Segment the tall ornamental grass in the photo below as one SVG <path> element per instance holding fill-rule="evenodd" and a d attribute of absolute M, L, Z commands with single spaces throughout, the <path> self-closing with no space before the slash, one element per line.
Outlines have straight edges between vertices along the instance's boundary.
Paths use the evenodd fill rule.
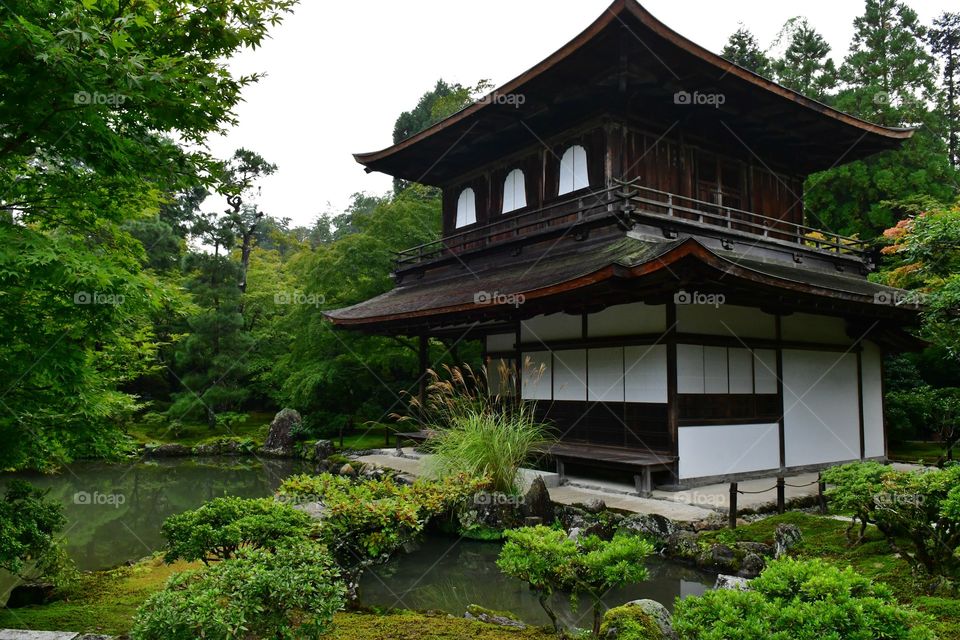
<path fill-rule="evenodd" d="M 415 399 L 411 401 L 411 412 L 432 434 L 426 445 L 432 455 L 427 464 L 428 473 L 440 478 L 464 474 L 478 478 L 488 478 L 494 491 L 518 493 L 518 470 L 533 458 L 551 438 L 550 427 L 536 418 L 534 404 L 516 400 L 514 395 L 516 372 L 502 361 L 491 382 L 485 366 L 475 372 L 468 364 L 461 367 L 444 367 L 444 377 L 431 370 L 425 403 Z"/>

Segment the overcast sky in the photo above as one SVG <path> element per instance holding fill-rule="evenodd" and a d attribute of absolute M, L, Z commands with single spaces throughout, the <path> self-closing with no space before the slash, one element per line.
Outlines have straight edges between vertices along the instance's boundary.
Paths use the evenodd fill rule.
<path fill-rule="evenodd" d="M 530 68 L 574 37 L 605 10 L 611 0 L 427 0 L 304 0 L 260 49 L 239 55 L 231 64 L 236 73 L 263 72 L 268 76 L 244 91 L 245 102 L 237 108 L 240 123 L 225 136 L 211 140 L 211 149 L 223 158 L 239 147 L 251 148 L 279 166 L 276 174 L 262 181 L 261 209 L 273 216 L 290 218 L 297 224 L 309 225 L 321 211 L 341 211 L 354 192 L 382 193 L 390 189 L 392 179 L 382 174 L 366 174 L 351 154 L 377 150 L 391 145 L 393 124 L 400 112 L 410 109 L 438 78 L 471 86 L 484 77 L 499 86 Z M 827 38 L 839 63 L 848 48 L 855 18 L 863 11 L 864 0 L 644 0 L 643 6 L 672 29 L 716 53 L 742 21 L 766 48 L 789 17 L 804 15 Z M 907 0 L 926 25 L 952 2 L 942 0 Z M 221 208 L 219 201 L 209 199 L 204 209 Z"/>

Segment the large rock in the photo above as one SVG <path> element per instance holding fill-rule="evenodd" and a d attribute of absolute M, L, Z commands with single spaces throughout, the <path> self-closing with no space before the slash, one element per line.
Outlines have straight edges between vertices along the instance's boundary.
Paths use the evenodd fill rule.
<path fill-rule="evenodd" d="M 740 564 L 739 576 L 744 578 L 751 579 L 759 576 L 765 567 L 765 561 L 760 555 L 751 552 L 746 554 Z"/>
<path fill-rule="evenodd" d="M 332 441 L 327 439 L 316 440 L 313 447 L 314 460 L 319 461 L 324 460 L 334 453 L 334 445 Z"/>
<path fill-rule="evenodd" d="M 477 620 L 482 622 L 499 626 L 521 629 L 526 629 L 527 625 L 508 612 L 502 612 L 489 610 L 479 606 L 470 604 L 463 618 Z"/>
<path fill-rule="evenodd" d="M 653 537 L 664 542 L 679 529 L 675 522 L 661 515 L 655 514 L 634 514 L 626 517 L 620 524 L 619 530 Z"/>
<path fill-rule="evenodd" d="M 698 535 L 693 532 L 685 530 L 679 530 L 670 535 L 666 542 L 665 550 L 666 554 L 669 558 L 686 561 L 695 561 L 700 552 L 698 541 Z"/>
<path fill-rule="evenodd" d="M 504 530 L 522 526 L 523 518 L 516 499 L 505 494 L 480 492 L 457 512 L 457 516 L 461 534 L 468 538 L 487 539 L 499 539 Z"/>
<path fill-rule="evenodd" d="M 676 640 L 678 636 L 672 626 L 672 616 L 663 604 L 649 599 L 641 599 L 629 602 L 622 606 L 608 610 L 604 616 L 600 636 L 605 640 Z"/>
<path fill-rule="evenodd" d="M 802 531 L 795 525 L 787 523 L 781 523 L 777 525 L 774 534 L 775 539 L 774 552 L 774 557 L 779 558 L 785 554 L 798 543 L 802 540 Z"/>
<path fill-rule="evenodd" d="M 302 422 L 301 416 L 296 410 L 285 408 L 276 414 L 270 425 L 268 434 L 263 447 L 263 452 L 269 455 L 289 456 L 294 454 L 294 439 L 295 431 Z"/>
<path fill-rule="evenodd" d="M 9 594 L 6 605 L 8 609 L 18 608 L 35 605 L 41 605 L 49 603 L 54 599 L 55 589 L 54 585 L 47 583 L 23 583 L 12 588 Z"/>
<path fill-rule="evenodd" d="M 529 518 L 539 518 L 545 523 L 551 523 L 554 518 L 554 507 L 542 476 L 537 476 L 533 481 L 523 500 L 521 511 L 523 516 Z"/>

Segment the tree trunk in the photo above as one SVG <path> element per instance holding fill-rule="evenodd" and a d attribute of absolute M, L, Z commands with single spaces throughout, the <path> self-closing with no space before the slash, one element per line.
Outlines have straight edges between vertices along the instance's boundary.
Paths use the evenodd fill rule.
<path fill-rule="evenodd" d="M 559 633 L 560 630 L 555 612 L 550 607 L 547 602 L 548 598 L 546 594 L 542 592 L 537 592 L 538 602 L 547 614 L 553 626 L 555 632 Z"/>

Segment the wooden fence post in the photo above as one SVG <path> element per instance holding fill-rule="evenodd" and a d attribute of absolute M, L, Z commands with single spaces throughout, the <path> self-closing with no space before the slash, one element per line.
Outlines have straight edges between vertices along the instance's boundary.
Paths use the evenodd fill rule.
<path fill-rule="evenodd" d="M 728 524 L 731 529 L 736 529 L 737 511 L 738 487 L 738 482 L 731 482 L 729 492 L 729 519 Z"/>
<path fill-rule="evenodd" d="M 822 478 L 818 473 L 818 497 L 819 511 L 822 515 L 826 514 L 827 510 L 825 491 L 826 489 L 826 483 L 822 479 Z"/>
<path fill-rule="evenodd" d="M 781 514 L 785 513 L 785 478 L 782 476 L 778 476 L 776 481 L 777 499 L 777 512 Z"/>

